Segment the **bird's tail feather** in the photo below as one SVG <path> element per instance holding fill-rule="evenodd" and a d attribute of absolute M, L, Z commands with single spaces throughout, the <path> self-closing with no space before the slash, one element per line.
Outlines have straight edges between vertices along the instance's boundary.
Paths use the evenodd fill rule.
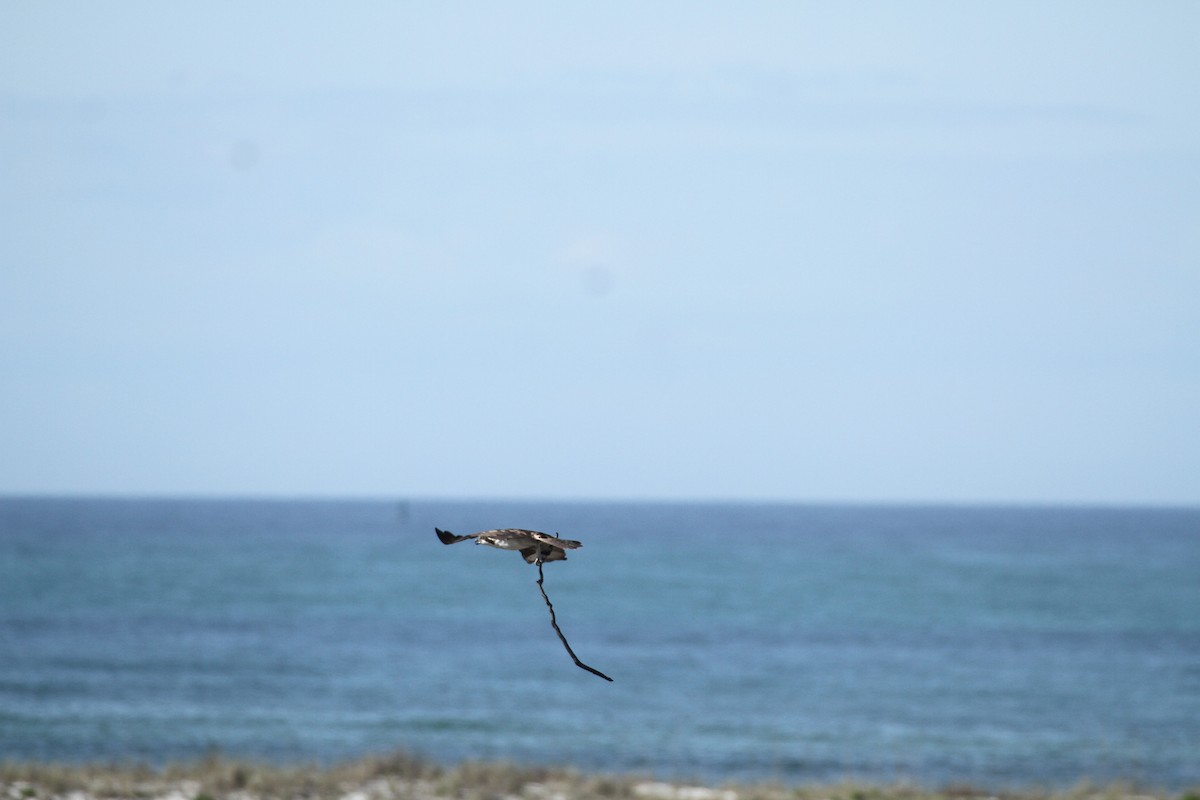
<path fill-rule="evenodd" d="M 473 537 L 469 536 L 462 536 L 456 535 L 450 532 L 435 528 L 435 531 L 439 539 L 442 543 L 447 545 L 463 541 Z"/>

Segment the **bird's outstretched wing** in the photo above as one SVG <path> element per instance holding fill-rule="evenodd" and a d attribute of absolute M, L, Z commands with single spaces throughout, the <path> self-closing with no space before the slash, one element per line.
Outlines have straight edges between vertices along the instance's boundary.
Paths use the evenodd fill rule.
<path fill-rule="evenodd" d="M 479 534 L 474 534 L 463 536 L 456 535 L 450 532 L 435 528 L 435 532 L 442 543 L 447 545 L 475 538 Z"/>
<path fill-rule="evenodd" d="M 544 544 L 554 548 L 576 549 L 582 546 L 581 542 L 574 540 L 569 540 L 563 539 L 543 533 L 534 531 L 526 531 L 532 538 Z"/>

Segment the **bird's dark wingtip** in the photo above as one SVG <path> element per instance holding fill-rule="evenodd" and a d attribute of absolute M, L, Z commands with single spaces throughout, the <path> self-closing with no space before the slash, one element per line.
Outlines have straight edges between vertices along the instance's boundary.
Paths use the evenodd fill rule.
<path fill-rule="evenodd" d="M 444 544 L 449 545 L 461 540 L 461 538 L 447 531 L 442 530 L 435 527 L 435 531 L 440 541 Z"/>

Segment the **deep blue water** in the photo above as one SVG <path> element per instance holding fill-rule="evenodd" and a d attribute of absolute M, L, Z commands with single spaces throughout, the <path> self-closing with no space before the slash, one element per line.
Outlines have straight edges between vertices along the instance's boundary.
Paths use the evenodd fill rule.
<path fill-rule="evenodd" d="M 472 757 L 574 765 L 582 769 L 710 779 L 830 780 L 849 775 L 873 780 L 966 781 L 997 787 L 1123 778 L 1169 788 L 1200 784 L 1200 510 L 740 505 L 0 499 L 0 759 L 163 761 L 221 752 L 284 761 L 337 759 L 404 748 L 450 762 Z M 586 542 L 567 562 L 546 565 L 546 584 L 563 630 L 579 658 L 616 679 L 609 684 L 575 667 L 554 634 L 531 567 L 514 554 L 464 543 L 446 548 L 434 538 L 434 525 L 461 533 L 501 526 L 533 527 Z"/>

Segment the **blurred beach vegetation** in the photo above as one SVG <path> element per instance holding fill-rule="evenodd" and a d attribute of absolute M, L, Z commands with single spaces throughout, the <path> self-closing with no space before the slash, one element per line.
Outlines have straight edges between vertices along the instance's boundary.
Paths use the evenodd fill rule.
<path fill-rule="evenodd" d="M 285 765 L 245 761 L 214 753 L 200 760 L 155 767 L 144 764 L 79 764 L 0 761 L 0 800 L 1167 800 L 1200 800 L 1200 786 L 1178 794 L 1130 783 L 1096 784 L 1084 781 L 1065 789 L 1000 789 L 956 782 L 932 788 L 902 781 L 884 784 L 853 781 L 808 784 L 758 783 L 708 785 L 692 782 L 667 782 L 642 774 L 585 774 L 570 768 L 481 761 L 444 765 L 402 750 L 388 754 L 327 765 Z"/>

